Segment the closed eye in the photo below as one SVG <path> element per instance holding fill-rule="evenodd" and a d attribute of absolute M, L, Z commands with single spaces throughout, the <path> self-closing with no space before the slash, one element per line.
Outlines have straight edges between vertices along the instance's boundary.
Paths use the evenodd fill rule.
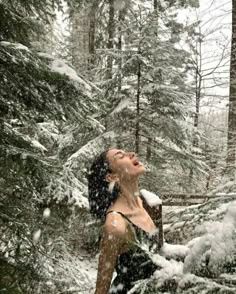
<path fill-rule="evenodd" d="M 124 158 L 125 154 L 125 153 L 120 152 L 119 153 L 118 152 L 119 156 L 120 159 Z"/>
<path fill-rule="evenodd" d="M 118 151 L 114 156 L 120 159 L 122 159 L 125 155 L 125 153 L 121 151 Z"/>

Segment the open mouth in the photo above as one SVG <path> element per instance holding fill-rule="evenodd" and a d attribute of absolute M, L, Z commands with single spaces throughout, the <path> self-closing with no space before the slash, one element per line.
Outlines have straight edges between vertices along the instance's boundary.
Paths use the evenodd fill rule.
<path fill-rule="evenodd" d="M 137 160 L 135 160 L 133 164 L 135 166 L 141 165 L 140 164 L 138 160 Z"/>

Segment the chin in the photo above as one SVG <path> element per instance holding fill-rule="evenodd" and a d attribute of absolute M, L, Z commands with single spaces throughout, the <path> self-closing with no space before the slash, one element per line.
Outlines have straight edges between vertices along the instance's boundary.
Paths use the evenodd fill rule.
<path fill-rule="evenodd" d="M 143 165 L 142 168 L 141 166 L 139 172 L 138 170 L 138 175 L 142 175 L 146 173 L 147 170 L 146 169 Z"/>
<path fill-rule="evenodd" d="M 146 173 L 147 170 L 146 169 L 143 165 L 138 166 L 140 167 L 135 167 L 135 169 L 132 165 L 132 168 L 131 166 L 129 170 L 127 167 L 125 172 L 124 172 L 122 177 L 125 178 L 129 179 L 130 178 L 137 178 L 142 175 Z"/>

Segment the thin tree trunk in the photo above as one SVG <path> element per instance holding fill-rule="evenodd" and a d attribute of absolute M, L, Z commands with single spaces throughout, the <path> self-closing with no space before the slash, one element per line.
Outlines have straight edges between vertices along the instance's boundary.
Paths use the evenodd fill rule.
<path fill-rule="evenodd" d="M 140 61 L 138 61 L 137 78 L 137 88 L 136 105 L 136 121 L 135 138 L 135 151 L 138 155 L 140 148 L 139 144 L 140 142 L 140 100 L 141 86 L 140 88 L 141 82 L 141 66 Z"/>
<path fill-rule="evenodd" d="M 198 127 L 199 119 L 200 102 L 200 92 L 201 90 L 199 88 L 200 83 L 200 79 L 198 73 L 198 68 L 197 66 L 196 73 L 196 81 L 195 98 L 195 106 L 194 123 L 194 127 L 196 128 Z"/>
<path fill-rule="evenodd" d="M 202 77 L 201 73 L 202 67 L 202 42 L 200 39 L 199 46 L 199 61 L 197 57 L 197 65 L 198 63 L 196 70 L 196 80 L 195 99 L 195 108 L 194 123 L 194 127 L 196 131 L 197 131 L 199 123 L 200 105 L 201 98 L 202 82 Z M 198 137 L 194 136 L 193 145 L 194 147 L 198 147 L 199 143 L 197 138 Z"/>
<path fill-rule="evenodd" d="M 227 150 L 227 159 L 226 157 L 227 169 L 228 169 L 235 165 L 236 154 L 236 4 L 235 0 L 232 0 L 232 37 L 231 50 L 230 73 L 230 88 L 229 101 L 228 124 L 228 129 Z"/>
<path fill-rule="evenodd" d="M 86 76 L 88 67 L 89 53 L 89 20 L 88 22 L 89 16 L 89 11 L 87 6 L 83 6 L 80 11 L 76 10 L 73 14 L 72 19 L 72 35 L 71 33 L 72 41 L 72 49 L 71 47 L 72 62 L 73 66 L 82 74 Z"/>
<path fill-rule="evenodd" d="M 159 11 L 158 10 L 158 2 L 159 1 L 155 0 L 153 2 L 153 7 L 155 12 Z"/>
<path fill-rule="evenodd" d="M 200 105 L 201 96 L 202 78 L 199 74 L 198 76 L 198 70 L 197 68 L 196 79 L 196 85 L 195 102 L 195 108 L 194 123 L 194 127 L 196 131 L 197 131 L 199 123 Z M 198 137 L 194 136 L 193 145 L 194 147 L 198 147 L 199 143 L 197 138 Z"/>
<path fill-rule="evenodd" d="M 115 17 L 114 4 L 114 0 L 109 0 L 109 13 L 108 32 L 108 41 L 107 48 L 109 52 L 108 51 L 107 66 L 107 79 L 112 79 L 112 75 L 113 59 L 112 55 L 111 55 L 114 44 L 114 39 L 115 21 Z"/>
<path fill-rule="evenodd" d="M 123 9 L 119 11 L 118 22 L 119 22 L 118 29 L 118 35 L 119 33 L 118 40 L 118 49 L 119 53 L 118 68 L 118 76 L 119 74 L 118 81 L 118 95 L 119 97 L 121 92 L 122 86 L 122 24 L 125 18 L 126 10 L 127 9 Z"/>
<path fill-rule="evenodd" d="M 151 158 L 151 150 L 152 152 L 151 148 L 152 142 L 152 138 L 150 137 L 149 136 L 146 150 L 146 161 L 149 162 Z"/>
<path fill-rule="evenodd" d="M 90 8 L 89 19 L 89 63 L 89 68 L 91 68 L 94 66 L 95 62 L 95 41 L 96 23 L 96 12 L 98 5 L 98 4 L 97 0 L 93 0 L 93 2 Z"/>
<path fill-rule="evenodd" d="M 156 18 L 156 29 L 155 34 L 157 38 L 158 36 L 158 12 L 159 14 L 158 0 L 153 0 L 153 8 Z M 148 137 L 148 139 L 146 151 L 146 160 L 147 162 L 150 161 L 152 153 L 152 147 L 151 149 L 152 142 L 152 138 L 150 137 Z M 159 77 L 160 77 L 159 81 L 162 82 L 162 72 L 160 68 L 159 73 Z"/>
<path fill-rule="evenodd" d="M 194 129 L 197 133 L 197 131 L 199 123 L 200 105 L 201 97 L 202 77 L 201 73 L 202 61 L 202 43 L 200 39 L 199 48 L 199 60 L 197 55 L 196 65 L 197 64 L 196 70 L 195 85 L 196 83 L 195 90 L 195 105 L 194 124 Z M 193 140 L 193 147 L 198 147 L 199 145 L 198 137 L 197 137 L 196 133 L 194 133 Z M 192 182 L 194 173 L 193 168 L 190 168 L 189 179 L 190 183 Z M 193 153 L 196 154 L 195 150 Z M 197 44 L 196 47 L 197 49 Z"/>
<path fill-rule="evenodd" d="M 198 67 L 196 70 L 196 83 L 195 100 L 195 106 L 194 123 L 194 128 L 197 133 L 197 131 L 199 123 L 200 105 L 201 95 L 201 91 L 202 79 L 201 75 L 198 74 Z M 198 147 L 199 145 L 199 143 L 198 138 L 196 134 L 194 134 L 193 141 L 193 147 Z M 192 182 L 193 176 L 193 170 L 194 169 L 190 168 L 190 172 L 189 177 L 190 182 Z M 196 154 L 195 150 L 193 153 Z"/>

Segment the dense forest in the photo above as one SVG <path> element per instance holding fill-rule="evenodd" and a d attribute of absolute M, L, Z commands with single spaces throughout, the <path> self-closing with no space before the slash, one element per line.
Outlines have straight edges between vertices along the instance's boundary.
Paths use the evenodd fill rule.
<path fill-rule="evenodd" d="M 208 201 L 200 204 L 184 207 L 163 208 L 164 247 L 153 257 L 162 269 L 149 279 L 140 281 L 136 286 L 135 293 L 236 293 L 236 162 L 236 2 L 223 0 L 100 0 L 0 0 L 0 9 L 0 239 L 0 293 L 14 294 L 59 293 L 94 293 L 96 274 L 100 223 L 89 214 L 87 183 L 88 169 L 94 157 L 111 146 L 134 151 L 149 171 L 141 179 L 140 186 L 161 196 L 165 194 L 199 194 L 208 196 Z"/>

